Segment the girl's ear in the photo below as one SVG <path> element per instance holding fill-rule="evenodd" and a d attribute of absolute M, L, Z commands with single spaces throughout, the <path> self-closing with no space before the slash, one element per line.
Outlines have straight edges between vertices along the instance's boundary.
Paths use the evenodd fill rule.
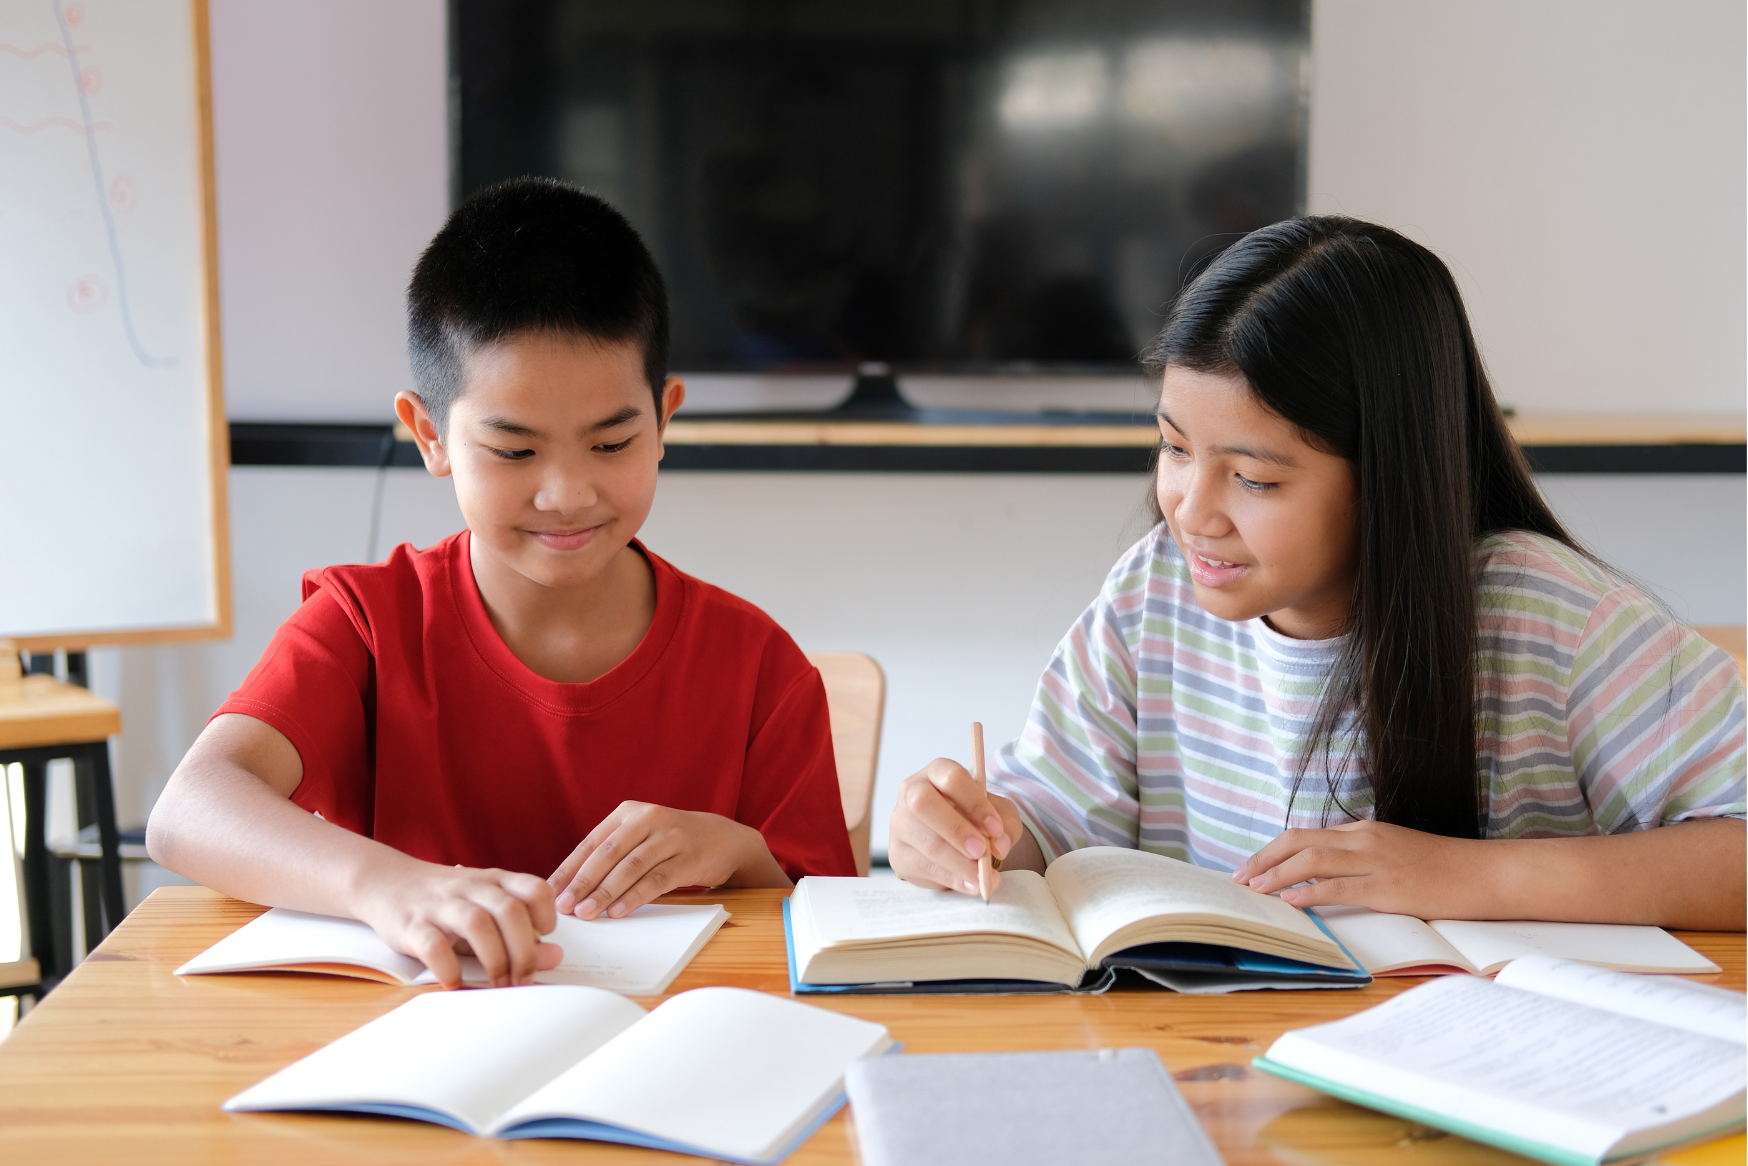
<path fill-rule="evenodd" d="M 428 472 L 437 477 L 449 476 L 452 471 L 449 455 L 443 443 L 443 436 L 431 418 L 423 400 L 417 393 L 410 390 L 401 390 L 395 396 L 395 412 L 401 424 L 410 432 Z"/>

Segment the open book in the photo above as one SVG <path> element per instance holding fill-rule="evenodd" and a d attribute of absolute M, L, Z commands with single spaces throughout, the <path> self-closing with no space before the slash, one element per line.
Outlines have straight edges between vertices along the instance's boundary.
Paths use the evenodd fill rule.
<path fill-rule="evenodd" d="M 1340 1021 L 1287 1032 L 1254 1062 L 1258 1068 L 1366 1106 L 1563 1166 L 1594 1166 L 1724 1134 L 1743 1126 L 1748 1012 L 1743 995 L 1688 981 L 1641 977 L 1535 955 L 1509 964 L 1493 982 L 1469 976 L 1443 977 Z"/>
<path fill-rule="evenodd" d="M 1232 883 L 1226 875 L 1152 853 L 1113 847 L 1076 850 L 1051 863 L 1045 876 L 1025 871 L 1004 872 L 992 902 L 889 880 L 808 877 L 801 880 L 785 907 L 794 991 L 1023 990 L 1026 982 L 1052 990 L 1099 987 L 1097 972 L 1126 966 L 1179 991 L 1222 991 L 1245 987 L 1359 986 L 1370 979 L 1312 915 Z"/>
<path fill-rule="evenodd" d="M 559 967 L 535 974 L 537 983 L 592 986 L 630 995 L 660 995 L 730 915 L 719 905 L 676 905 L 650 904 L 621 919 L 599 919 L 587 922 L 562 914 L 547 941 L 560 945 L 564 953 Z M 433 984 L 437 978 L 416 958 L 393 951 L 363 922 L 273 908 L 177 969 L 177 975 L 251 971 L 310 972 L 349 976 L 402 985 Z M 491 981 L 476 957 L 461 957 L 464 984 L 486 985 Z"/>
<path fill-rule="evenodd" d="M 895 1049 L 885 1027 L 762 993 L 733 988 L 707 988 L 681 993 L 649 1012 L 619 995 L 587 987 L 535 986 L 486 992 L 422 994 L 226 1101 L 226 1111 L 307 1110 L 383 1114 L 438 1123 L 477 1135 L 504 1138 L 580 1138 L 672 1150 L 748 1163 L 775 1163 L 795 1148 L 843 1103 L 843 1077 L 851 1060 Z"/>
<path fill-rule="evenodd" d="M 1438 974 L 1455 971 L 1491 976 L 1510 961 L 1529 955 L 1545 955 L 1626 972 L 1695 974 L 1719 972 L 1718 965 L 1659 927 L 1526 921 L 1422 921 L 1411 916 L 1380 913 L 1361 907 L 1336 906 L 1313 909 L 1346 948 L 1373 976 Z"/>

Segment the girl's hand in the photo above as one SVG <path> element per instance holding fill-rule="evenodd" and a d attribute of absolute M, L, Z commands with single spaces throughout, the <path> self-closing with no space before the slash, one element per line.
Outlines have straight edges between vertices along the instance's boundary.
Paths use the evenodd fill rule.
<path fill-rule="evenodd" d="M 950 759 L 938 758 L 903 783 L 890 826 L 889 862 L 898 876 L 918 886 L 978 894 L 977 861 L 993 843 L 994 858 L 1005 861 L 1012 854 L 1019 866 L 1042 870 L 1042 857 L 1011 800 L 983 791 L 964 767 Z"/>
<path fill-rule="evenodd" d="M 1264 894 L 1281 892 L 1281 898 L 1294 906 L 1357 905 L 1383 912 L 1413 915 L 1422 918 L 1467 918 L 1472 900 L 1485 896 L 1482 842 L 1442 837 L 1402 827 L 1365 820 L 1317 830 L 1288 829 L 1257 852 L 1233 873 L 1232 879 Z"/>
<path fill-rule="evenodd" d="M 619 919 L 662 894 L 681 887 L 734 885 L 787 887 L 791 885 L 757 830 L 719 815 L 626 800 L 598 825 L 546 881 L 557 894 L 556 909 L 589 921 L 603 914 Z"/>
<path fill-rule="evenodd" d="M 357 907 L 358 918 L 370 925 L 389 947 L 425 962 L 444 988 L 457 988 L 463 982 L 458 953 L 477 956 L 495 987 L 530 984 L 536 971 L 556 967 L 564 955 L 560 946 L 540 942 L 539 936 L 552 932 L 557 920 L 550 886 L 538 876 L 495 869 L 447 868 L 430 862 L 405 865 L 373 881 Z"/>

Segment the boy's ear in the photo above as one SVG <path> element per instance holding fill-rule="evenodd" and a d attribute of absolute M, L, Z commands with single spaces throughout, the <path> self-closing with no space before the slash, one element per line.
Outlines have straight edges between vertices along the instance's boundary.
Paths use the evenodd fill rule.
<path fill-rule="evenodd" d="M 449 476 L 452 468 L 441 434 L 432 420 L 421 397 L 411 390 L 401 390 L 395 396 L 395 412 L 402 424 L 411 432 L 428 472 L 437 477 Z"/>
<path fill-rule="evenodd" d="M 684 402 L 686 393 L 683 378 L 669 375 L 663 387 L 661 406 L 658 421 L 658 437 L 665 433 L 668 422 Z"/>

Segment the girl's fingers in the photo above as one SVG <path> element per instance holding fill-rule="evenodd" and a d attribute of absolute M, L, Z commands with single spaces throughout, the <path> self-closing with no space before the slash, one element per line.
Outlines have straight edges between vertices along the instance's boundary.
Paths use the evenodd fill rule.
<path fill-rule="evenodd" d="M 1366 905 L 1366 879 L 1348 877 L 1322 878 L 1305 886 L 1293 887 L 1282 892 L 1282 899 L 1294 906 L 1301 908 L 1332 905 Z"/>
<path fill-rule="evenodd" d="M 987 792 L 964 767 L 948 759 L 938 758 L 923 771 L 929 785 L 936 789 L 958 816 L 981 836 L 1000 838 L 1005 837 L 1005 828 L 999 813 Z"/>
<path fill-rule="evenodd" d="M 990 844 L 988 833 L 967 819 L 960 808 L 932 780 L 917 782 L 907 782 L 900 795 L 915 825 L 924 833 L 938 837 L 964 857 L 974 862 L 986 852 Z"/>
<path fill-rule="evenodd" d="M 905 881 L 924 888 L 967 892 L 967 882 L 928 857 L 910 843 L 894 840 L 891 845 L 890 860 L 894 869 Z"/>
<path fill-rule="evenodd" d="M 536 964 L 539 971 L 547 971 L 558 967 L 563 962 L 564 950 L 560 945 L 547 942 L 539 942 L 537 946 Z"/>
<path fill-rule="evenodd" d="M 1234 871 L 1232 877 L 1233 881 L 1247 884 L 1313 843 L 1313 838 L 1323 831 L 1299 829 L 1289 829 L 1280 834 L 1255 853 Z"/>
<path fill-rule="evenodd" d="M 1327 879 L 1366 874 L 1366 865 L 1351 852 L 1323 845 L 1304 848 L 1264 873 L 1252 879 L 1248 885 L 1254 891 L 1269 894 L 1311 879 Z"/>

